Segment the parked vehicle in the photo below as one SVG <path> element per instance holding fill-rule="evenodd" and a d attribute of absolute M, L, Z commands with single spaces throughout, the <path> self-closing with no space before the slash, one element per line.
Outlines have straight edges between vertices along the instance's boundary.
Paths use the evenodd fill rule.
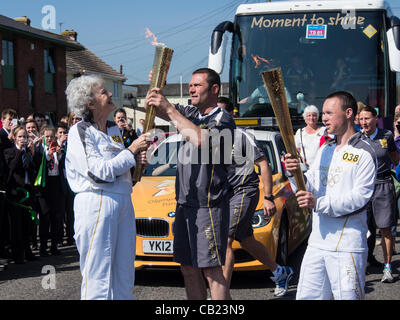
<path fill-rule="evenodd" d="M 182 135 L 173 135 L 161 142 L 152 153 L 158 160 L 148 166 L 142 180 L 133 187 L 132 199 L 135 211 L 137 231 L 137 247 L 135 265 L 135 269 L 148 268 L 174 268 L 179 265 L 173 261 L 173 227 L 176 203 L 175 198 L 175 185 L 176 161 L 179 147 L 182 139 Z M 265 153 L 273 174 L 273 192 L 277 209 L 277 213 L 271 219 L 265 219 L 262 206 L 264 197 L 263 189 L 260 181 L 260 199 L 253 218 L 254 237 L 265 246 L 272 257 L 276 257 L 278 263 L 285 265 L 289 254 L 293 252 L 308 236 L 311 228 L 311 217 L 305 217 L 299 209 L 288 180 L 284 175 L 280 158 L 285 149 L 280 133 L 275 131 L 254 130 L 253 134 Z M 233 270 L 261 270 L 265 268 L 263 264 L 256 260 L 240 247 L 240 243 L 235 241 L 233 245 L 236 263 Z"/>

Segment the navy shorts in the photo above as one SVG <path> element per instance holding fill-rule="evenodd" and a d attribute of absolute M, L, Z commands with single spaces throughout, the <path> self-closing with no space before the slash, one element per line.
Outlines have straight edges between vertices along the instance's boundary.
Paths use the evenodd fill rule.
<path fill-rule="evenodd" d="M 230 199 L 230 220 L 229 237 L 233 238 L 239 242 L 248 237 L 253 235 L 252 221 L 255 210 L 259 201 L 259 191 L 258 187 L 256 188 L 248 188 L 250 189 L 243 188 L 240 192 L 236 192 Z"/>
<path fill-rule="evenodd" d="M 229 207 L 227 201 L 221 201 L 218 207 L 208 208 L 195 208 L 177 204 L 175 220 L 173 229 L 174 231 L 174 261 L 184 265 L 188 265 L 199 268 L 215 267 L 224 265 L 226 253 L 229 224 Z"/>
<path fill-rule="evenodd" d="M 371 200 L 369 210 L 372 210 L 372 212 L 377 228 L 386 228 L 391 227 L 396 225 L 397 216 L 396 207 L 397 204 L 395 199 L 395 195 L 393 183 L 391 182 L 380 183 L 376 183 L 375 186 L 374 193 Z"/>

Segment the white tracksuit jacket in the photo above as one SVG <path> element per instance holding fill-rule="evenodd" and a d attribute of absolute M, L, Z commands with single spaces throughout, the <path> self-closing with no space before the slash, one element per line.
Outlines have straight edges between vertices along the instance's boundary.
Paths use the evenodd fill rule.
<path fill-rule="evenodd" d="M 373 194 L 376 175 L 376 157 L 374 151 L 361 134 L 356 133 L 345 146 L 336 151 L 336 143 L 331 143 L 320 148 L 310 169 L 305 173 L 307 190 L 313 193 L 317 198 L 312 218 L 312 231 L 308 243 L 308 251 L 303 260 L 297 298 L 303 299 L 312 298 L 328 298 L 322 292 L 319 296 L 320 289 L 333 292 L 336 299 L 347 299 L 363 297 L 364 287 L 367 247 L 367 219 L 366 206 Z M 353 285 L 347 286 L 345 279 L 352 272 L 353 280 L 357 280 L 358 293 L 354 294 L 355 290 Z M 330 287 L 324 289 L 325 278 L 317 278 L 324 275 L 328 277 Z M 311 269 L 317 270 L 319 261 L 325 266 L 319 270 L 326 270 L 313 273 Z M 341 256 L 349 257 L 349 262 L 341 263 Z M 296 190 L 294 179 L 290 178 L 292 188 Z M 326 260 L 329 255 L 334 255 L 333 262 Z M 322 260 L 318 261 L 313 255 L 319 255 Z M 312 283 L 317 283 L 317 287 L 312 287 Z M 349 293 L 342 293 L 348 289 Z M 335 277 L 341 277 L 340 281 Z"/>
<path fill-rule="evenodd" d="M 76 244 L 80 255 L 80 265 L 82 276 L 81 299 L 133 299 L 135 246 L 136 232 L 133 208 L 130 195 L 132 190 L 132 184 L 130 170 L 136 164 L 134 154 L 125 148 L 118 127 L 111 122 L 107 122 L 107 135 L 97 129 L 93 123 L 85 121 L 80 121 L 69 130 L 66 158 L 66 171 L 68 182 L 73 192 L 77 193 L 74 202 L 75 223 L 74 224 Z"/>

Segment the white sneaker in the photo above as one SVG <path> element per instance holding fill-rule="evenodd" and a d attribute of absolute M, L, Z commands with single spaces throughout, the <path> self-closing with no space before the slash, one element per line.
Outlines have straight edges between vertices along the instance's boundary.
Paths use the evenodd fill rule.
<path fill-rule="evenodd" d="M 383 271 L 383 276 L 381 280 L 381 282 L 386 283 L 391 283 L 395 280 L 394 279 L 392 275 L 391 270 L 392 269 L 385 267 Z"/>
<path fill-rule="evenodd" d="M 270 278 L 276 283 L 276 287 L 274 291 L 274 295 L 280 297 L 285 295 L 288 291 L 288 286 L 291 279 L 294 274 L 294 272 L 292 268 L 291 267 L 283 266 L 283 270 L 281 274 L 278 278 L 272 277 Z"/>

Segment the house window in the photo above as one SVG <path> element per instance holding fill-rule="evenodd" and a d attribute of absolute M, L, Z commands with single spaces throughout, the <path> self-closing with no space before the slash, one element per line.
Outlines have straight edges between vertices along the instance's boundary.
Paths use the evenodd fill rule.
<path fill-rule="evenodd" d="M 34 86 L 35 88 L 34 79 L 34 70 L 32 69 L 30 69 L 28 73 L 28 96 L 29 104 L 32 109 L 34 108 Z"/>
<path fill-rule="evenodd" d="M 14 45 L 13 41 L 6 40 L 2 40 L 2 60 L 1 60 L 3 80 L 3 87 L 6 88 L 14 89 L 15 87 L 15 78 L 14 55 Z"/>
<path fill-rule="evenodd" d="M 116 99 L 120 98 L 119 97 L 118 93 L 118 89 L 119 85 L 118 87 L 118 82 L 116 81 L 113 82 L 114 86 L 114 90 L 113 97 Z"/>
<path fill-rule="evenodd" d="M 54 65 L 54 54 L 52 49 L 48 48 L 44 49 L 44 80 L 45 92 L 48 93 L 54 93 L 55 73 L 56 73 Z"/>

